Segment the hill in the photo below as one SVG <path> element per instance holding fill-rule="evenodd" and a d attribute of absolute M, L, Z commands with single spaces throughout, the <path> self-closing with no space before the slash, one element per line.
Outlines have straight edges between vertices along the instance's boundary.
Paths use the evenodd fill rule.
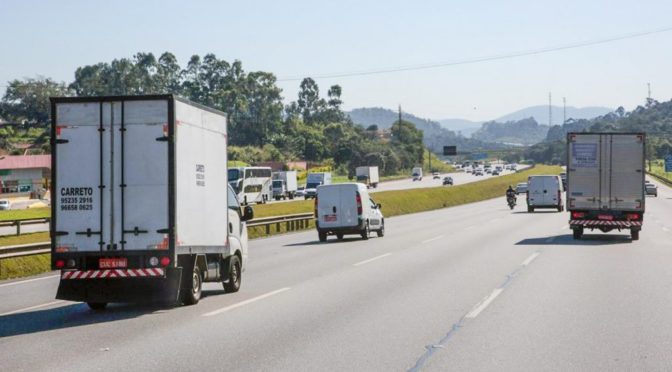
<path fill-rule="evenodd" d="M 540 124 L 548 125 L 549 113 L 548 105 L 539 105 L 525 108 L 503 116 L 494 120 L 498 122 L 505 122 L 521 120 L 532 117 Z M 569 106 L 566 109 L 566 119 L 590 119 L 600 116 L 602 116 L 614 110 L 610 108 L 596 106 L 592 107 L 584 107 L 580 108 Z M 553 123 L 561 123 L 563 116 L 563 107 L 559 106 L 552 106 L 552 117 Z"/>
<path fill-rule="evenodd" d="M 480 129 L 482 122 L 478 122 L 464 119 L 457 119 L 454 118 L 450 119 L 442 119 L 437 121 L 442 127 L 452 131 L 454 131 L 466 137 L 470 137 L 473 133 Z"/>
<path fill-rule="evenodd" d="M 516 145 L 531 145 L 542 141 L 546 138 L 549 127 L 545 125 L 539 125 L 534 118 L 531 117 L 517 121 L 499 122 L 493 121 L 484 123 L 481 128 L 472 135 L 472 138 L 482 141 Z"/>

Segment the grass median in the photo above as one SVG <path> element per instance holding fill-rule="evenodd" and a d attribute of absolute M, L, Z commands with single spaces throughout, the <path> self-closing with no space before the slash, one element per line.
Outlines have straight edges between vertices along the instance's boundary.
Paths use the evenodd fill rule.
<path fill-rule="evenodd" d="M 0 221 L 16 220 L 25 219 L 29 219 L 46 218 L 50 216 L 50 208 L 47 207 L 43 208 L 35 208 L 19 210 L 6 210 L 0 211 Z"/>
<path fill-rule="evenodd" d="M 50 269 L 50 254 L 38 255 L 5 259 L 0 260 L 0 280 L 33 275 L 49 271 Z M 0 236 L 0 247 L 5 246 L 26 244 L 44 242 L 49 240 L 49 232 L 23 234 L 18 236 Z"/>

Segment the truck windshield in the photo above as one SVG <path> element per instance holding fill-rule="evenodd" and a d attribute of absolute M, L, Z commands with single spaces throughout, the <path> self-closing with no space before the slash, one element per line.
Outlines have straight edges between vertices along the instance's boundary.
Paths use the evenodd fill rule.
<path fill-rule="evenodd" d="M 274 182 L 273 180 L 272 187 L 275 188 L 281 188 L 283 183 L 282 182 L 281 180 L 275 180 Z"/>
<path fill-rule="evenodd" d="M 321 183 L 308 183 L 306 187 L 308 189 L 314 189 L 318 187 Z"/>
<path fill-rule="evenodd" d="M 229 182 L 234 181 L 240 178 L 240 171 L 237 169 L 229 169 L 228 172 L 228 178 Z"/>

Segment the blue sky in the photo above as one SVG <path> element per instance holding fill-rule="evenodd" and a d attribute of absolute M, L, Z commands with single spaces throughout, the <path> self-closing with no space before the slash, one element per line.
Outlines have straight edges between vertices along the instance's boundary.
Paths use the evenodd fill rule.
<path fill-rule="evenodd" d="M 78 66 L 131 56 L 140 50 L 158 55 L 165 51 L 174 52 L 183 66 L 192 54 L 214 53 L 225 60 L 241 59 L 246 70 L 263 70 L 275 73 L 280 79 L 468 59 L 600 39 L 672 26 L 672 2 L 668 1 L 454 1 L 275 1 L 70 1 L 0 0 L 0 32 L 3 41 L 0 62 L 0 86 L 12 79 L 42 75 L 69 82 Z M 647 81 L 651 83 L 653 97 L 659 100 L 672 99 L 672 47 L 672 31 L 606 44 L 510 59 L 416 71 L 317 80 L 324 93 L 331 84 L 341 84 L 346 108 L 378 106 L 394 108 L 400 103 L 405 111 L 431 119 L 458 118 L 489 120 L 530 105 L 546 104 L 548 92 L 552 92 L 557 104 L 565 96 L 569 106 L 633 107 L 644 102 Z M 299 81 L 284 81 L 279 84 L 287 101 L 295 99 Z"/>

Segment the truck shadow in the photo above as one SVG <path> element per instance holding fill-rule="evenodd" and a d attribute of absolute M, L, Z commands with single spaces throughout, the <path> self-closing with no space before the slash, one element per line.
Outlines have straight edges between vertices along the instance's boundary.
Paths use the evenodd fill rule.
<path fill-rule="evenodd" d="M 548 214 L 565 213 L 563 212 L 559 212 L 556 210 L 542 210 L 536 211 L 536 209 L 534 212 L 520 211 L 516 211 L 511 213 L 514 214 Z"/>
<path fill-rule="evenodd" d="M 0 316 L 0 338 L 21 335 L 57 330 L 135 318 L 141 316 L 150 314 L 173 307 L 168 305 L 150 305 L 124 304 L 111 304 L 103 311 L 96 311 L 89 309 L 87 305 L 82 303 L 74 303 L 69 305 L 51 309 L 32 311 Z"/>
<path fill-rule="evenodd" d="M 545 237 L 524 239 L 516 243 L 516 245 L 557 245 L 580 246 L 595 246 L 621 244 L 631 244 L 632 242 L 630 235 L 616 235 L 584 234 L 582 238 L 576 241 L 571 234 L 566 234 L 564 235 L 551 236 Z"/>
<path fill-rule="evenodd" d="M 353 235 L 351 238 L 345 237 L 341 240 L 335 238 L 329 239 L 325 242 L 321 242 L 318 240 L 308 242 L 298 243 L 286 244 L 282 246 L 287 247 L 313 246 L 322 245 L 336 244 L 348 242 L 361 241 L 366 241 L 361 238 Z M 374 239 L 379 238 L 373 233 L 368 239 Z"/>

